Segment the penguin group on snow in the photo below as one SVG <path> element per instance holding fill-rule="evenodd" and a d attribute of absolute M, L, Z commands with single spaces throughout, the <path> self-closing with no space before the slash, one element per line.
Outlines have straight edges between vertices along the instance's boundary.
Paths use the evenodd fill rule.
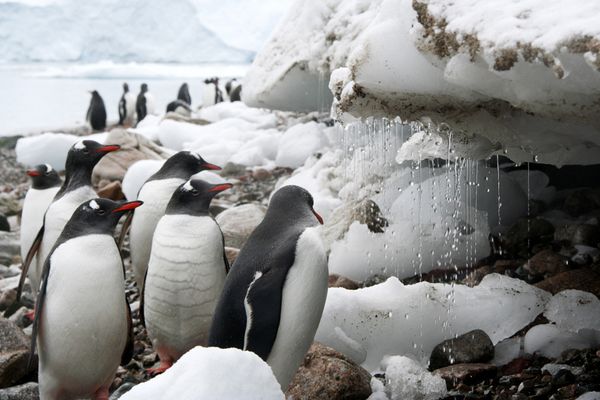
<path fill-rule="evenodd" d="M 167 369 L 185 353 L 196 346 L 234 347 L 255 353 L 270 365 L 281 387 L 285 390 L 312 342 L 324 307 L 327 290 L 327 259 L 317 228 L 323 221 L 313 207 L 313 197 L 299 186 L 284 186 L 273 194 L 264 219 L 253 232 L 231 268 L 226 258 L 224 236 L 209 209 L 213 197 L 233 186 L 228 183 L 213 184 L 193 177 L 200 171 L 221 169 L 194 152 L 180 151 L 172 156 L 142 185 L 136 200 L 120 202 L 99 198 L 91 185 L 92 170 L 101 158 L 120 147 L 84 140 L 73 145 L 67 155 L 64 183 L 50 165 L 40 165 L 27 172 L 33 183 L 26 196 L 22 222 L 22 252 L 24 261 L 18 291 L 19 297 L 27 276 L 37 296 L 32 334 L 32 358 L 37 344 L 40 399 L 94 398 L 106 399 L 118 366 L 127 364 L 132 356 L 133 342 L 131 313 L 125 294 L 125 266 L 119 249 L 123 236 L 129 232 L 130 252 L 135 280 L 140 291 L 140 317 L 160 361 L 160 366 L 149 372 L 160 373 Z M 120 217 L 127 215 L 119 240 L 115 240 L 115 230 Z M 181 101 L 191 101 L 187 87 L 180 89 Z M 124 120 L 129 110 L 126 97 L 128 88 L 124 86 Z"/>
<path fill-rule="evenodd" d="M 155 102 L 147 84 L 142 82 L 137 97 L 129 91 L 128 83 L 123 83 L 123 92 L 119 100 L 118 107 L 119 120 L 118 125 L 131 128 L 144 119 L 147 115 L 156 113 Z M 98 91 L 93 90 L 86 115 L 86 121 L 93 131 L 104 131 L 107 126 L 107 114 L 104 102 Z M 189 117 L 192 112 L 192 101 L 188 84 L 183 82 L 178 91 L 177 98 L 167 104 L 166 113 L 173 112 Z M 202 91 L 202 106 L 210 106 L 224 101 L 224 97 L 217 77 L 204 80 Z M 232 102 L 241 100 L 241 93 L 242 85 L 234 77 L 225 84 L 226 97 Z"/>

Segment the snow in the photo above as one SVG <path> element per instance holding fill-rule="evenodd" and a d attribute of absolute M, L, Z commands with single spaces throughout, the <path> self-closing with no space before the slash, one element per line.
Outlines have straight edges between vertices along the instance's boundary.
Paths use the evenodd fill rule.
<path fill-rule="evenodd" d="M 382 368 L 385 372 L 386 382 L 385 390 L 389 400 L 401 400 L 405 399 L 424 400 L 436 400 L 445 397 L 447 393 L 446 384 L 444 379 L 429 372 L 415 360 L 404 356 L 394 356 L 384 358 L 382 362 Z"/>
<path fill-rule="evenodd" d="M 64 170 L 67 156 L 69 149 L 77 142 L 83 140 L 93 140 L 103 144 L 107 136 L 107 133 L 103 133 L 84 136 L 77 136 L 69 134 L 59 133 L 44 133 L 36 136 L 31 136 L 18 139 L 16 146 L 17 163 L 18 162 L 28 167 L 33 167 L 39 164 L 49 164 L 58 171 Z"/>
<path fill-rule="evenodd" d="M 494 348 L 494 357 L 491 363 L 497 366 L 502 366 L 507 364 L 514 359 L 518 358 L 522 355 L 521 346 L 522 348 L 523 337 L 515 337 L 506 339 L 498 343 Z"/>
<path fill-rule="evenodd" d="M 550 321 L 556 324 L 557 327 L 568 330 L 575 331 L 582 329 L 594 329 L 600 331 L 600 320 L 597 318 L 600 314 L 600 300 L 592 293 L 576 290 L 565 290 L 555 294 L 548 303 L 544 312 L 544 316 Z"/>
<path fill-rule="evenodd" d="M 313 121 L 307 123 L 295 125 L 286 131 L 281 138 L 275 161 L 276 165 L 295 169 L 303 165 L 307 158 L 313 154 L 319 151 L 328 145 L 327 139 L 323 133 L 323 128 L 317 123 Z"/>
<path fill-rule="evenodd" d="M 600 400 L 600 392 L 587 392 L 578 397 L 576 400 Z"/>
<path fill-rule="evenodd" d="M 163 400 L 171 399 L 190 400 L 195 399 L 252 400 L 283 400 L 284 396 L 277 381 L 268 365 L 253 353 L 233 348 L 227 349 L 195 347 L 184 355 L 170 368 L 162 374 L 144 383 L 137 385 L 121 397 L 124 400 Z"/>
<path fill-rule="evenodd" d="M 327 301 L 315 339 L 345 354 L 372 372 L 385 355 L 411 355 L 425 361 L 436 344 L 474 329 L 483 329 L 495 344 L 511 336 L 535 319 L 551 295 L 519 280 L 496 274 L 492 274 L 485 277 L 478 286 L 471 288 L 463 285 L 433 284 L 425 282 L 405 286 L 395 278 L 389 278 L 385 283 L 353 291 L 340 288 L 331 288 L 328 292 Z"/>
<path fill-rule="evenodd" d="M 600 331 L 588 329 L 582 329 L 577 332 L 562 329 L 552 324 L 543 324 L 532 327 L 525 336 L 524 341 L 524 348 L 525 352 L 531 354 L 538 353 L 546 357 L 555 358 L 561 355 L 563 351 L 570 349 L 581 349 L 594 348 L 600 346 Z"/>

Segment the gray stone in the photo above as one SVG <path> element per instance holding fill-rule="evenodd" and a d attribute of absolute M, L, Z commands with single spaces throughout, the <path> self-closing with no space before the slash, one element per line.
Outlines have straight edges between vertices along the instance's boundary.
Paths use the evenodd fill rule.
<path fill-rule="evenodd" d="M 555 235 L 555 239 L 560 241 L 561 240 L 569 241 L 572 245 L 585 245 L 595 247 L 600 243 L 600 226 L 589 224 L 570 224 L 572 225 L 567 225 L 557 228 Z"/>
<path fill-rule="evenodd" d="M 568 263 L 568 259 L 550 249 L 546 249 L 537 253 L 532 257 L 528 261 L 524 266 L 525 270 L 530 274 L 534 276 L 550 276 L 569 270 Z"/>
<path fill-rule="evenodd" d="M 0 400 L 35 400 L 39 399 L 39 395 L 38 384 L 34 382 L 29 382 L 24 384 L 3 389 L 0 389 Z"/>
<path fill-rule="evenodd" d="M 266 212 L 266 207 L 252 203 L 230 208 L 217 215 L 216 220 L 220 227 L 224 235 L 226 246 L 241 249 L 244 244 L 252 232 L 262 220 Z"/>
<path fill-rule="evenodd" d="M 109 399 L 110 400 L 116 400 L 118 399 L 130 390 L 135 386 L 135 384 L 130 382 L 125 382 L 116 390 L 112 393 Z"/>
<path fill-rule="evenodd" d="M 0 215 L 0 231 L 3 231 L 10 232 L 10 225 L 8 220 L 6 216 L 1 214 Z"/>
<path fill-rule="evenodd" d="M 0 388 L 8 387 L 13 385 L 18 382 L 32 371 L 27 369 L 27 365 L 29 354 L 29 346 L 30 340 L 16 324 L 4 318 L 0 318 Z"/>
<path fill-rule="evenodd" d="M 462 335 L 454 339 L 447 340 L 437 345 L 433 350 L 430 357 L 429 369 L 434 370 L 455 364 L 479 363 L 489 361 L 494 357 L 494 347 L 492 342 L 488 335 L 482 330 L 473 330 Z"/>
<path fill-rule="evenodd" d="M 20 241 L 18 233 L 4 232 L 0 232 L 0 264 L 9 265 L 13 263 L 14 259 L 20 255 Z"/>

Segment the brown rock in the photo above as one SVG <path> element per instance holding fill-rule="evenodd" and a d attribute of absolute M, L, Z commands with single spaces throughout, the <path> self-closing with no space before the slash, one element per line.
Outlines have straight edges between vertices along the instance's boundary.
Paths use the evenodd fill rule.
<path fill-rule="evenodd" d="M 447 385 L 454 385 L 459 382 L 467 384 L 476 384 L 486 379 L 495 377 L 497 371 L 497 367 L 491 364 L 473 363 L 475 364 L 456 364 L 435 370 L 433 373 L 440 376 L 446 381 Z"/>
<path fill-rule="evenodd" d="M 97 190 L 98 197 L 107 198 L 113 200 L 121 200 L 125 199 L 125 195 L 123 194 L 122 189 L 121 182 L 117 181 L 113 181 L 102 187 Z"/>
<path fill-rule="evenodd" d="M 502 367 L 502 375 L 507 376 L 518 374 L 520 373 L 525 369 L 531 364 L 531 360 L 526 358 L 516 358 L 507 364 Z"/>
<path fill-rule="evenodd" d="M 468 364 L 486 362 L 491 360 L 494 356 L 494 346 L 488 335 L 483 330 L 477 329 L 468 332 L 452 339 L 445 340 L 434 347 L 430 356 L 429 369 L 434 370 L 454 364 Z"/>
<path fill-rule="evenodd" d="M 0 317 L 0 388 L 10 387 L 26 376 L 30 372 L 27 368 L 27 364 L 29 355 L 29 338 L 23 333 L 21 329 L 12 322 Z"/>
<path fill-rule="evenodd" d="M 356 282 L 343 276 L 336 274 L 330 274 L 328 281 L 328 287 L 337 287 L 344 288 L 350 290 L 356 290 L 361 286 Z"/>
<path fill-rule="evenodd" d="M 363 400 L 370 396 L 371 392 L 370 382 L 371 376 L 367 371 L 342 354 L 315 341 L 309 350 L 286 392 L 286 399 L 299 400 L 330 400 L 334 399 L 355 400 Z"/>
<path fill-rule="evenodd" d="M 266 180 L 272 177 L 272 176 L 271 172 L 270 172 L 264 168 L 256 168 L 252 173 L 252 175 L 255 180 L 262 181 Z"/>
<path fill-rule="evenodd" d="M 567 289 L 575 289 L 589 292 L 600 297 L 600 273 L 597 272 L 590 268 L 581 268 L 560 273 L 535 284 L 535 286 L 554 294 Z"/>
<path fill-rule="evenodd" d="M 551 276 L 568 270 L 568 259 L 559 254 L 556 253 L 550 249 L 546 249 L 537 253 L 527 261 L 524 267 L 531 275 L 538 276 Z"/>
<path fill-rule="evenodd" d="M 219 214 L 215 218 L 223 233 L 226 246 L 241 248 L 255 228 L 260 224 L 266 212 L 266 208 L 259 204 L 249 203 L 229 208 Z"/>
<path fill-rule="evenodd" d="M 236 248 L 232 247 L 227 247 L 227 246 L 224 248 L 225 254 L 230 266 L 232 266 L 236 259 L 239 254 L 240 250 Z"/>

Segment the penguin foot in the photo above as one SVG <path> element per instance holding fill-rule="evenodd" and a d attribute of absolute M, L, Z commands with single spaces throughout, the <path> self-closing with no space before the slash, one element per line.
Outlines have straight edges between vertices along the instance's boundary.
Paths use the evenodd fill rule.
<path fill-rule="evenodd" d="M 93 396 L 93 400 L 109 400 L 109 388 L 107 387 L 102 387 L 96 391 Z"/>
<path fill-rule="evenodd" d="M 35 318 L 35 309 L 34 309 L 30 311 L 26 313 L 25 313 L 24 317 L 33 322 Z"/>
<path fill-rule="evenodd" d="M 172 361 L 165 361 L 161 360 L 159 367 L 146 369 L 146 371 L 149 375 L 154 376 L 158 375 L 164 372 L 172 366 Z"/>

